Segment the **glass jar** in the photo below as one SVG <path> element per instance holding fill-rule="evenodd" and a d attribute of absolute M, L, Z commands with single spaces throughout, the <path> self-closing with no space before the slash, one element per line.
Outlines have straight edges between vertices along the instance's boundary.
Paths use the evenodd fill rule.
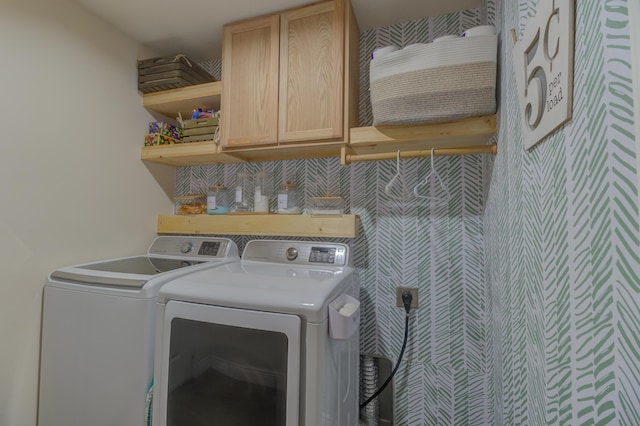
<path fill-rule="evenodd" d="M 190 194 L 175 198 L 176 205 L 176 209 L 175 211 L 177 215 L 190 215 L 207 214 L 207 199 L 205 194 Z"/>
<path fill-rule="evenodd" d="M 218 214 L 228 214 L 228 208 L 226 200 L 226 188 L 221 185 L 215 185 L 210 187 L 209 188 L 207 194 L 207 213 L 211 215 Z"/>
<path fill-rule="evenodd" d="M 341 196 L 330 196 L 328 195 L 323 197 L 311 197 L 309 200 L 309 208 L 310 214 L 315 215 L 342 215 L 345 209 L 344 200 Z"/>
<path fill-rule="evenodd" d="M 269 212 L 269 204 L 271 192 L 271 188 L 270 175 L 267 171 L 256 173 L 255 180 L 254 209 L 254 212 Z"/>
<path fill-rule="evenodd" d="M 278 205 L 277 214 L 298 214 L 301 212 L 297 206 L 297 186 L 289 181 L 288 181 L 281 184 L 279 188 L 277 197 Z"/>
<path fill-rule="evenodd" d="M 250 174 L 245 172 L 241 172 L 237 174 L 237 178 L 234 190 L 234 201 L 231 206 L 230 211 L 233 212 L 251 212 L 251 206 L 249 203 L 249 195 L 251 191 L 251 181 Z"/>

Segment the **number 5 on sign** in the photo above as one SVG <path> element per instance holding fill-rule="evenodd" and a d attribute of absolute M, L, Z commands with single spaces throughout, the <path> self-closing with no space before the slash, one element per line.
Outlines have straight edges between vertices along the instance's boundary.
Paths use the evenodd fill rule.
<path fill-rule="evenodd" d="M 539 0 L 537 14 L 527 23 L 524 35 L 514 46 L 513 57 L 523 130 L 525 149 L 529 149 L 571 118 L 572 110 L 574 38 L 574 0 Z"/>

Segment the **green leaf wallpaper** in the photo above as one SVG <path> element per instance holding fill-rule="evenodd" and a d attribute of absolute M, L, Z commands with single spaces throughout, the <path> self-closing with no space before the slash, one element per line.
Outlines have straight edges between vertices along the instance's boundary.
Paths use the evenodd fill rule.
<path fill-rule="evenodd" d="M 436 158 L 434 164 L 450 195 L 448 202 L 438 205 L 423 201 L 404 202 L 389 198 L 384 192 L 385 185 L 397 174 L 395 161 L 356 163 L 348 167 L 341 167 L 338 159 L 321 159 L 177 168 L 176 194 L 199 193 L 212 183 L 232 184 L 239 169 L 252 173 L 265 169 L 271 171 L 274 186 L 286 179 L 296 181 L 302 200 L 328 192 L 344 196 L 350 212 L 361 216 L 362 232 L 356 240 L 342 240 L 351 246 L 354 261 L 360 273 L 362 309 L 361 332 L 361 352 L 383 355 L 395 361 L 401 347 L 404 330 L 404 310 L 395 306 L 395 288 L 400 286 L 419 287 L 420 307 L 412 315 L 409 341 L 403 363 L 395 379 L 395 421 L 397 425 L 485 425 L 494 423 L 493 356 L 488 351 L 490 321 L 487 312 L 489 293 L 486 286 L 483 229 L 483 161 L 481 156 Z M 360 124 L 369 126 L 373 120 L 369 96 L 369 60 L 374 49 L 394 44 L 401 47 L 414 43 L 426 42 L 444 34 L 461 34 L 465 29 L 481 24 L 479 10 L 471 10 L 364 32 L 360 34 Z M 402 160 L 401 171 L 407 189 L 412 190 L 431 170 L 430 161 L 425 159 Z M 202 64 L 215 74 L 220 66 L 218 61 Z M 243 236 L 234 238 L 241 247 L 252 237 Z M 429 188 L 431 195 L 440 195 L 436 188 Z"/>
<path fill-rule="evenodd" d="M 400 24 L 360 33 L 360 125 L 372 123 L 368 86 L 368 66 L 371 52 L 378 47 L 426 42 L 445 34 L 460 34 L 465 29 L 485 22 L 495 25 L 499 33 L 498 156 L 438 157 L 434 163 L 452 196 L 445 205 L 390 200 L 384 193 L 385 184 L 396 174 L 395 161 L 360 163 L 341 168 L 338 158 L 177 168 L 176 195 L 202 191 L 211 183 L 233 184 L 237 171 L 271 170 L 274 186 L 287 179 L 297 182 L 302 199 L 328 192 L 344 196 L 351 213 L 361 215 L 362 233 L 358 239 L 341 241 L 349 244 L 360 274 L 362 307 L 361 351 L 396 358 L 402 343 L 403 323 L 402 310 L 395 307 L 395 286 L 418 286 L 421 307 L 413 313 L 407 353 L 395 381 L 395 425 L 640 425 L 640 247 L 637 202 L 635 145 L 627 1 L 576 0 L 574 104 L 573 119 L 529 152 L 523 150 L 512 59 L 511 27 L 521 32 L 542 0 L 486 0 L 483 8 Z M 414 187 L 430 170 L 429 160 L 417 159 L 402 161 L 402 173 L 407 187 Z M 202 65 L 219 74 L 219 60 Z M 235 237 L 241 248 L 251 237 Z"/>
<path fill-rule="evenodd" d="M 576 1 L 574 105 L 573 119 L 528 153 L 522 149 L 517 98 L 511 58 L 512 42 L 509 33 L 511 28 L 522 31 L 529 17 L 535 15 L 537 1 L 489 1 L 502 35 L 498 156 L 484 159 L 489 189 L 485 212 L 486 272 L 491 295 L 490 309 L 493 322 L 493 351 L 495 358 L 497 424 L 516 425 L 640 424 L 640 292 L 640 255 L 637 202 L 635 144 L 633 125 L 628 17 L 625 1 Z"/>

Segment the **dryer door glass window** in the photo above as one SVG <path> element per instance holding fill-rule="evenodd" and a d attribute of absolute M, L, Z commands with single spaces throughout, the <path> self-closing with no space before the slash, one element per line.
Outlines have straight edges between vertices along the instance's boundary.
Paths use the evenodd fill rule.
<path fill-rule="evenodd" d="M 286 331 L 268 330 L 237 325 L 175 317 L 171 321 L 166 410 L 166 426 L 244 425 L 286 426 L 298 423 L 298 398 L 299 366 L 292 373 L 288 368 L 293 357 L 299 365 L 299 353 L 291 354 L 291 343 Z M 293 348 L 299 348 L 298 338 Z M 295 410 L 291 410 L 290 404 L 295 404 Z M 297 322 L 300 318 L 289 316 Z"/>

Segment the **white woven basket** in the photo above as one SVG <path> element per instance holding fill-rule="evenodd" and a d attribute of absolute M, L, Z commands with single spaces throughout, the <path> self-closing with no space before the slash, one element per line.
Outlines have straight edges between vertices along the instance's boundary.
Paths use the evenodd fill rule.
<path fill-rule="evenodd" d="M 399 50 L 389 47 L 377 50 L 370 64 L 370 90 L 374 121 L 373 125 L 416 124 L 452 120 L 470 116 L 492 114 L 496 109 L 496 99 L 497 35 L 479 35 L 478 36 L 447 39 L 433 43 L 411 45 Z"/>

